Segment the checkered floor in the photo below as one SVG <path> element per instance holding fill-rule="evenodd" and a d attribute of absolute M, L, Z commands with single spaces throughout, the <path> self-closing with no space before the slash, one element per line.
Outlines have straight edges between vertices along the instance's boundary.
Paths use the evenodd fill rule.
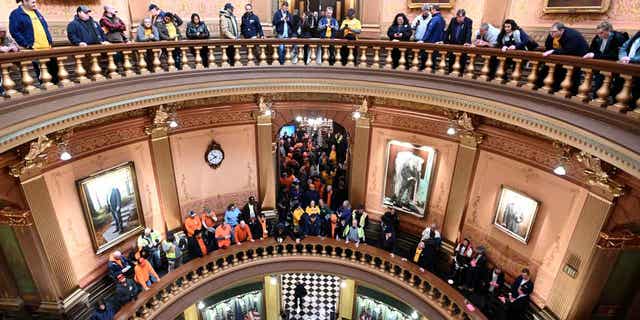
<path fill-rule="evenodd" d="M 296 273 L 292 274 L 286 274 L 282 275 L 282 293 L 283 309 L 289 311 L 290 316 L 289 320 L 325 320 L 330 319 L 331 312 L 335 312 L 339 299 L 341 279 L 337 276 L 311 273 Z M 302 308 L 295 308 L 294 289 L 299 281 L 303 284 L 307 292 Z"/>

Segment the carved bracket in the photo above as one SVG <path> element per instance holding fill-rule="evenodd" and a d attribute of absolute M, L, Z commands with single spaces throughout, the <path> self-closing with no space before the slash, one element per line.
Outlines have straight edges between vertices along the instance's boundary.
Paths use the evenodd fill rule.
<path fill-rule="evenodd" d="M 586 176 L 586 182 L 590 185 L 600 187 L 606 190 L 615 197 L 621 197 L 625 192 L 625 186 L 615 181 L 611 178 L 616 172 L 616 168 L 612 166 L 607 170 L 604 169 L 603 162 L 599 158 L 582 151 L 576 154 L 576 159 L 585 166 L 584 173 Z"/>
<path fill-rule="evenodd" d="M 475 126 L 476 119 L 471 115 L 466 112 L 458 112 L 446 111 L 446 116 L 448 117 L 451 127 L 455 129 L 458 134 L 461 143 L 468 146 L 475 147 L 483 142 L 485 136 L 476 132 L 476 124 Z"/>
<path fill-rule="evenodd" d="M 0 209 L 0 224 L 7 225 L 14 227 L 28 227 L 33 224 L 30 211 L 21 210 L 8 206 Z"/>
<path fill-rule="evenodd" d="M 28 151 L 21 161 L 15 164 L 10 166 L 10 175 L 16 178 L 18 178 L 22 175 L 28 170 L 36 168 L 42 168 L 46 162 L 48 156 L 47 152 L 49 148 L 50 148 L 54 141 L 50 139 L 46 136 L 41 136 L 35 141 L 31 142 L 30 146 Z"/>
<path fill-rule="evenodd" d="M 175 106 L 169 106 L 161 105 L 156 108 L 154 112 L 152 125 L 145 127 L 145 134 L 150 135 L 160 132 L 165 133 L 172 128 L 172 122 L 175 123 L 175 119 L 176 115 Z"/>
<path fill-rule="evenodd" d="M 600 232 L 596 246 L 602 249 L 619 249 L 640 248 L 640 235 L 636 234 L 629 230 L 626 229 L 621 231 L 615 232 Z"/>

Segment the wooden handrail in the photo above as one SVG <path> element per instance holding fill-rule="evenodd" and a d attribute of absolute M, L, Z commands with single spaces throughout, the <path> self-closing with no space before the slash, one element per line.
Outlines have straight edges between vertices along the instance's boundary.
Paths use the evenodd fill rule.
<path fill-rule="evenodd" d="M 276 259 L 281 272 L 294 271 L 287 269 L 287 263 L 282 263 L 281 259 L 298 260 L 308 260 L 311 265 L 319 261 L 359 269 L 366 272 L 368 277 L 382 277 L 411 292 L 445 319 L 473 319 L 482 320 L 487 318 L 478 309 L 471 311 L 467 310 L 465 298 L 457 291 L 438 277 L 428 272 L 420 271 L 418 266 L 399 257 L 391 257 L 387 251 L 367 245 L 354 246 L 334 239 L 314 237 L 308 237 L 298 244 L 290 240 L 279 244 L 272 238 L 251 243 L 245 243 L 221 250 L 217 250 L 204 257 L 194 259 L 163 277 L 148 290 L 141 293 L 136 300 L 124 306 L 117 314 L 115 319 L 152 319 L 166 308 L 180 299 L 187 293 L 218 277 L 223 277 L 242 270 L 251 264 L 266 263 Z"/>
<path fill-rule="evenodd" d="M 578 57 L 552 55 L 544 58 L 540 52 L 515 50 L 503 52 L 497 49 L 466 46 L 373 40 L 360 40 L 356 41 L 325 39 L 270 39 L 244 40 L 195 40 L 151 42 L 73 47 L 58 47 L 47 50 L 17 52 L 0 55 L 0 64 L 5 92 L 5 99 L 13 99 L 62 87 L 80 85 L 94 81 L 165 72 L 175 72 L 182 63 L 185 69 L 201 69 L 206 67 L 202 60 L 212 60 L 207 68 L 230 68 L 232 60 L 240 60 L 232 67 L 280 66 L 278 48 L 285 48 L 286 55 L 280 58 L 285 66 L 320 66 L 379 69 L 417 73 L 432 73 L 439 76 L 461 78 L 465 80 L 488 82 L 497 86 L 517 87 L 562 99 L 570 99 L 592 107 L 601 108 L 605 107 L 611 111 L 628 115 L 631 119 L 640 120 L 640 108 L 630 109 L 636 102 L 632 100 L 634 80 L 640 78 L 640 66 Z M 345 54 L 346 63 L 329 61 L 329 56 L 316 49 L 342 47 L 345 52 L 336 51 L 336 59 Z M 308 61 L 293 58 L 293 53 L 297 47 L 301 58 L 303 46 L 310 50 L 309 55 L 318 61 Z M 38 86 L 32 70 L 32 62 L 38 65 L 42 72 Z M 57 74 L 52 74 L 46 67 L 53 58 L 57 59 Z M 622 83 L 620 92 L 611 92 L 609 85 L 614 82 Z M 603 85 L 596 89 L 592 77 L 598 73 Z M 393 66 L 392 54 L 401 51 L 398 66 Z M 207 50 L 204 55 L 187 56 L 191 48 L 195 51 Z M 178 62 L 167 52 L 175 50 L 182 55 Z M 226 49 L 232 46 L 237 49 L 233 56 L 227 56 Z M 584 77 L 575 77 L 579 69 L 583 72 Z M 52 79 L 58 77 L 61 82 L 53 84 Z M 423 56 L 428 57 L 422 70 Z M 553 73 L 564 68 L 564 73 Z"/>

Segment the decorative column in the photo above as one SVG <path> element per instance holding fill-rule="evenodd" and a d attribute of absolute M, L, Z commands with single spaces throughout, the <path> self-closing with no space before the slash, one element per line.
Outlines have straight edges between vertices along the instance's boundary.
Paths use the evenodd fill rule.
<path fill-rule="evenodd" d="M 150 147 L 154 170 L 155 179 L 159 192 L 161 210 L 167 226 L 167 230 L 171 231 L 182 228 L 182 216 L 180 210 L 178 195 L 170 143 L 168 134 L 171 121 L 176 119 L 171 119 L 171 115 L 175 114 L 175 110 L 168 110 L 162 105 L 156 109 L 152 126 L 145 128 L 145 132 L 150 136 Z"/>
<path fill-rule="evenodd" d="M 275 209 L 276 205 L 276 190 L 275 149 L 272 134 L 272 102 L 267 102 L 263 96 L 259 97 L 258 105 L 260 113 L 257 117 L 257 126 L 256 130 L 257 144 L 258 171 L 259 181 L 259 191 L 258 200 L 262 202 L 262 211 L 270 211 Z"/>
<path fill-rule="evenodd" d="M 618 254 L 616 251 L 605 250 L 597 247 L 601 232 L 613 206 L 614 199 L 622 195 L 624 187 L 611 179 L 608 174 L 602 168 L 600 159 L 585 153 L 580 153 L 576 158 L 586 166 L 584 172 L 587 178 L 587 183 L 596 187 L 588 195 L 577 222 L 564 257 L 560 270 L 556 276 L 548 303 L 548 307 L 559 319 L 584 319 L 589 318 L 613 267 Z"/>
<path fill-rule="evenodd" d="M 351 147 L 350 170 L 349 197 L 352 206 L 364 205 L 366 198 L 366 194 L 367 188 L 366 184 L 367 174 L 367 165 L 369 157 L 369 148 L 371 132 L 371 119 L 368 113 L 368 100 L 366 97 L 357 111 L 360 116 L 356 117 L 355 130 L 353 139 L 353 143 Z"/>
<path fill-rule="evenodd" d="M 340 319 L 354 319 L 353 315 L 354 311 L 355 305 L 356 290 L 355 281 L 350 279 L 343 280 L 344 285 L 341 284 L 341 289 L 339 299 L 339 313 Z"/>
<path fill-rule="evenodd" d="M 12 272 L 14 268 L 26 268 L 22 255 L 14 235 L 11 227 L 15 221 L 15 217 L 21 216 L 9 207 L 0 208 L 0 310 L 17 310 L 21 308 L 23 304 L 16 279 L 16 275 Z M 20 260 L 23 263 L 15 263 Z"/>
<path fill-rule="evenodd" d="M 189 307 L 183 312 L 184 318 L 184 320 L 199 320 L 201 319 L 200 314 L 200 312 L 195 304 Z"/>
<path fill-rule="evenodd" d="M 464 220 L 464 216 L 468 203 L 468 196 L 471 186 L 478 156 L 478 145 L 483 141 L 483 136 L 474 132 L 473 118 L 466 113 L 455 113 L 450 118 L 450 122 L 459 134 L 459 146 L 453 173 L 452 182 L 442 229 L 442 237 L 450 242 L 455 243 L 458 239 Z"/>
<path fill-rule="evenodd" d="M 265 319 L 280 319 L 281 306 L 280 299 L 281 295 L 280 288 L 280 281 L 279 277 L 273 276 L 265 276 L 264 279 L 264 285 L 265 307 Z M 272 277 L 276 280 L 272 282 Z"/>

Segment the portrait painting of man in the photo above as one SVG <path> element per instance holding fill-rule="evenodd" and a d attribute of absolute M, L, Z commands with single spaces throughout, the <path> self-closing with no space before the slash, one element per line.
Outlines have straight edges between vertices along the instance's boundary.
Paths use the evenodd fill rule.
<path fill-rule="evenodd" d="M 535 218 L 539 205 L 538 201 L 524 194 L 506 186 L 502 186 L 499 197 L 494 221 L 494 225 L 500 229 L 523 243 L 527 243 Z"/>

